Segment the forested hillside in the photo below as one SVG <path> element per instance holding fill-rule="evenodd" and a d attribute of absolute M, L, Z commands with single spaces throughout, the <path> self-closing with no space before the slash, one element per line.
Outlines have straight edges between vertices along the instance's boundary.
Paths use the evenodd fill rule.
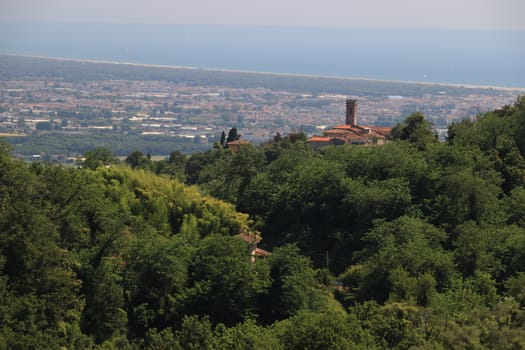
<path fill-rule="evenodd" d="M 393 140 L 382 147 L 342 146 L 311 150 L 301 134 L 286 135 L 259 146 L 246 145 L 235 152 L 218 144 L 214 150 L 186 157 L 175 151 L 166 161 L 153 161 L 138 150 L 121 163 L 105 149 L 89 151 L 81 169 L 41 163 L 26 164 L 11 157 L 6 143 L 0 146 L 0 349 L 388 349 L 525 349 L 525 97 L 511 106 L 478 116 L 476 121 L 462 121 L 450 126 L 448 141 L 440 144 L 422 114 L 414 113 L 393 129 Z M 259 246 L 272 254 L 251 262 L 250 247 L 238 235 L 263 238 Z"/>

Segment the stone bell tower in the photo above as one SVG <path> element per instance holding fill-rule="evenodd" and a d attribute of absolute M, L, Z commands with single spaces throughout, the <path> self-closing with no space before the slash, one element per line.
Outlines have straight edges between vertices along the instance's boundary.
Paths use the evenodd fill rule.
<path fill-rule="evenodd" d="M 346 102 L 346 125 L 356 126 L 357 124 L 357 100 L 353 99 L 347 99 Z"/>

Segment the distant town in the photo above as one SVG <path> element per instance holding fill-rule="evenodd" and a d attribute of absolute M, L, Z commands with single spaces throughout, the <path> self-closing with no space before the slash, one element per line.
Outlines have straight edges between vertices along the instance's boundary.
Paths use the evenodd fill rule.
<path fill-rule="evenodd" d="M 445 89 L 436 93 L 404 96 L 400 95 L 356 94 L 352 91 L 341 93 L 315 91 L 309 94 L 307 86 L 303 91 L 263 87 L 245 87 L 221 85 L 203 86 L 176 81 L 119 79 L 85 79 L 70 81 L 53 77 L 46 79 L 41 77 L 30 79 L 0 79 L 0 135 L 15 145 L 14 153 L 21 157 L 72 158 L 85 150 L 68 147 L 64 154 L 49 154 L 50 151 L 31 149 L 30 155 L 22 146 L 27 139 L 53 135 L 58 139 L 62 136 L 84 137 L 94 135 L 111 140 L 114 136 L 133 135 L 139 137 L 169 137 L 175 139 L 173 148 L 177 148 L 177 144 L 190 144 L 197 149 L 211 148 L 222 132 L 236 126 L 243 138 L 256 143 L 270 140 L 276 133 L 285 134 L 292 132 L 302 131 L 311 136 L 343 122 L 345 114 L 345 101 L 349 98 L 359 98 L 359 122 L 363 125 L 392 126 L 413 112 L 420 111 L 432 122 L 438 132 L 445 132 L 448 124 L 459 119 L 472 118 L 480 113 L 502 107 L 515 101 L 520 92 L 512 90 L 477 89 L 461 94 L 451 94 Z M 165 153 L 161 150 L 152 149 L 157 153 Z M 123 148 L 121 152 L 131 151 Z"/>

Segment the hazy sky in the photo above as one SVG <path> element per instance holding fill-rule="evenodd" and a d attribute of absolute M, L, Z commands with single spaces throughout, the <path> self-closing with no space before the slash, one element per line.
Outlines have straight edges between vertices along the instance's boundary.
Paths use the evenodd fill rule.
<path fill-rule="evenodd" d="M 525 30 L 525 21 L 522 17 L 525 12 L 525 0 L 336 0 L 0 0 L 0 20 L 33 20 L 56 21 L 107 22 L 160 22 L 194 24 L 239 24 L 244 25 L 324 27 L 328 26 L 347 27 L 438 28 L 455 29 Z"/>

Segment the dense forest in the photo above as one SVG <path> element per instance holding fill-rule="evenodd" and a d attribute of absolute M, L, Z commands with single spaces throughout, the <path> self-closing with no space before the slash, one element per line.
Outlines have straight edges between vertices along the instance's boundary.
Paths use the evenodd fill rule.
<path fill-rule="evenodd" d="M 13 152 L 22 155 L 44 155 L 43 159 L 51 161 L 55 155 L 64 155 L 71 154 L 76 152 L 80 155 L 93 149 L 94 145 L 109 149 L 118 156 L 124 156 L 132 150 L 137 149 L 146 149 L 153 154 L 168 154 L 175 148 L 182 153 L 189 154 L 209 149 L 212 144 L 204 143 L 195 143 L 193 139 L 186 138 L 167 135 L 147 135 L 125 134 L 106 132 L 100 132 L 85 134 L 77 134 L 53 133 L 49 133 L 33 134 L 29 136 L 4 137 L 13 147 Z"/>
<path fill-rule="evenodd" d="M 121 162 L 104 147 L 87 152 L 81 168 L 42 163 L 25 163 L 12 157 L 7 142 L 0 145 L 0 349 L 450 349 L 525 349 L 525 98 L 518 99 L 514 105 L 450 125 L 447 142 L 438 142 L 429 123 L 420 112 L 409 116 L 392 130 L 392 140 L 383 146 L 330 146 L 314 152 L 304 141 L 304 134 L 277 135 L 273 140 L 258 146 L 246 145 L 235 152 L 218 143 L 214 149 L 188 157 L 174 151 L 167 160 L 154 161 L 138 149 Z M 272 254 L 252 259 L 249 246 L 238 234 L 260 240 L 259 246 Z"/>

